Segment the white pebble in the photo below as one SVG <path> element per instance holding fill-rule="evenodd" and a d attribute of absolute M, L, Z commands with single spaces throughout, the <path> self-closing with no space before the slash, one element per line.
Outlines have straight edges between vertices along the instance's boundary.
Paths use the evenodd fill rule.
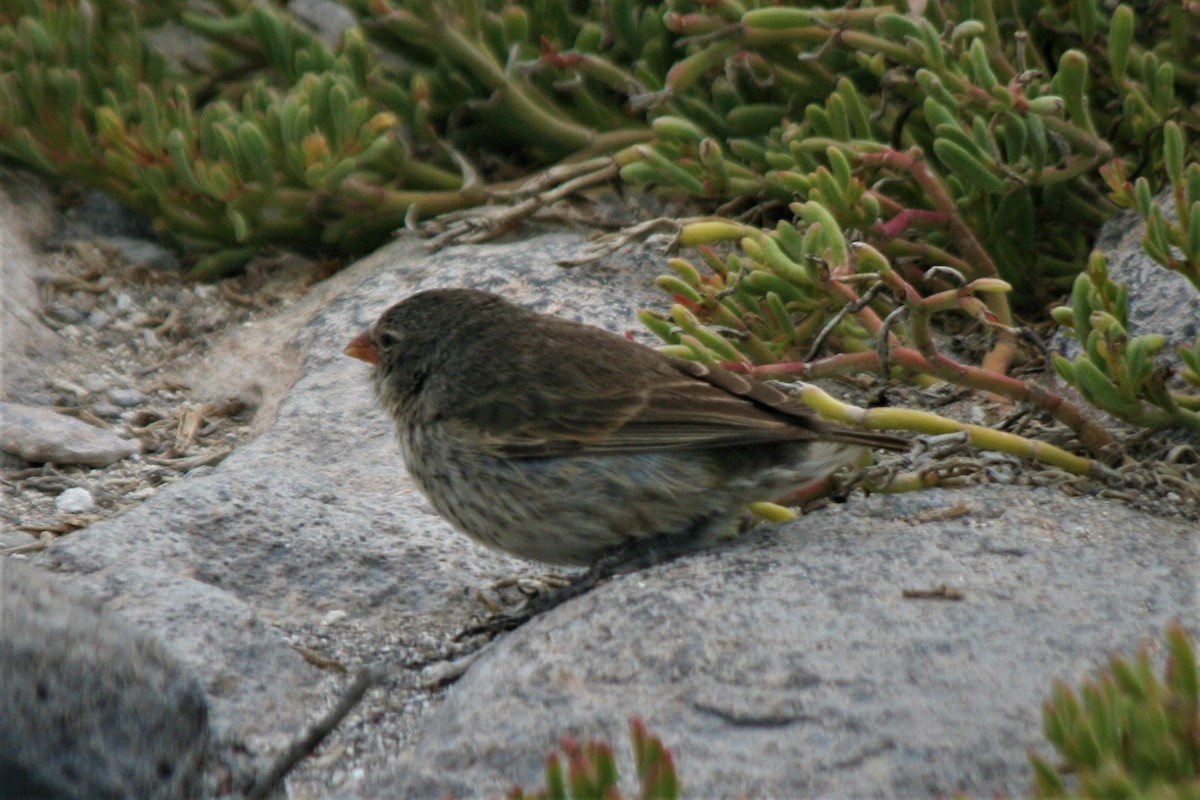
<path fill-rule="evenodd" d="M 349 615 L 346 611 L 338 609 L 334 609 L 325 614 L 322 620 L 322 624 L 327 626 L 336 624 L 340 622 Z"/>
<path fill-rule="evenodd" d="M 92 495 L 88 490 L 80 487 L 73 487 L 62 492 L 55 500 L 56 509 L 61 513 L 76 514 L 85 514 L 94 510 L 96 506 Z"/>

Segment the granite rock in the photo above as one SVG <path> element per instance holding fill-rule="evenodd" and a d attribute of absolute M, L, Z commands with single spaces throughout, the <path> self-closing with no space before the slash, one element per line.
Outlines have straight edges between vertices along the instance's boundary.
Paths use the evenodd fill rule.
<path fill-rule="evenodd" d="M 11 453 L 30 463 L 77 464 L 102 467 L 131 456 L 139 451 L 138 443 L 120 437 L 108 431 L 60 414 L 48 409 L 13 403 L 0 402 L 0 450 Z"/>
<path fill-rule="evenodd" d="M 140 798 L 169 800 L 205 797 L 209 764 L 207 703 L 198 683 L 172 660 L 158 643 L 58 585 L 58 581 L 27 565 L 0 558 L 0 720 L 0 786 L 5 796 L 105 799 Z"/>

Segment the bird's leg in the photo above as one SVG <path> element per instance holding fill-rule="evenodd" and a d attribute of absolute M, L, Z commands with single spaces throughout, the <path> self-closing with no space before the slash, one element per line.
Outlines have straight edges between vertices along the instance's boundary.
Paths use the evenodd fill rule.
<path fill-rule="evenodd" d="M 548 591 L 530 596 L 524 605 L 515 611 L 496 613 L 480 623 L 469 626 L 455 636 L 457 642 L 483 633 L 491 636 L 516 629 L 534 617 L 549 610 L 574 597 L 581 595 L 595 586 L 608 575 L 597 573 L 593 567 L 562 585 L 555 586 Z"/>
<path fill-rule="evenodd" d="M 456 641 L 482 634 L 494 635 L 516 629 L 534 617 L 586 592 L 615 575 L 636 571 L 703 549 L 712 544 L 713 537 L 702 533 L 711 529 L 712 522 L 707 520 L 681 533 L 669 533 L 633 540 L 604 555 L 583 573 L 543 594 L 538 594 L 530 598 L 526 604 L 516 611 L 495 614 L 479 624 L 467 627 L 456 636 Z"/>

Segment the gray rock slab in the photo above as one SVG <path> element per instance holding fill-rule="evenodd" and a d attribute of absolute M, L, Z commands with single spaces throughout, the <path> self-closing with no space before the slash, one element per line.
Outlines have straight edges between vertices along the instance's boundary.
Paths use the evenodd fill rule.
<path fill-rule="evenodd" d="M 868 798 L 1029 795 L 1028 747 L 1046 751 L 1040 735 L 1040 707 L 1057 677 L 1075 683 L 1113 651 L 1130 652 L 1144 638 L 1160 639 L 1167 620 L 1180 616 L 1195 634 L 1200 627 L 1197 587 L 1200 537 L 1192 524 L 1154 518 L 1095 498 L 1071 498 L 1049 489 L 980 487 L 860 500 L 827 508 L 792 523 L 761 529 L 721 549 L 618 579 L 514 632 L 479 659 L 425 724 L 420 744 L 405 753 L 390 778 L 367 784 L 358 797 L 496 797 L 515 784 L 540 789 L 544 758 L 563 734 L 610 739 L 630 774 L 627 717 L 639 714 L 673 751 L 687 797 Z M 944 586 L 963 592 L 962 601 L 906 599 L 903 592 Z M 969 511 L 954 520 L 921 523 L 921 513 L 965 503 Z"/>
<path fill-rule="evenodd" d="M 295 383 L 255 390 L 261 403 L 270 393 L 282 396 L 263 435 L 234 452 L 212 474 L 160 490 L 153 499 L 120 517 L 89 527 L 86 536 L 64 537 L 49 557 L 56 568 L 86 573 L 113 568 L 169 568 L 255 601 L 267 619 L 317 622 L 333 608 L 348 611 L 353 618 L 391 625 L 410 624 L 436 610 L 449 626 L 477 607 L 463 590 L 526 568 L 524 563 L 481 548 L 450 529 L 408 482 L 390 421 L 376 406 L 365 365 L 342 354 L 345 344 L 387 307 L 412 291 L 436 285 L 468 285 L 491 289 L 538 308 L 623 329 L 649 295 L 653 274 L 647 270 L 569 271 L 555 265 L 556 259 L 576 254 L 586 241 L 577 234 L 553 233 L 522 243 L 451 249 L 427 257 L 419 242 L 401 242 L 339 277 L 344 291 L 311 310 L 293 314 L 291 331 L 273 325 L 264 339 L 251 338 L 230 354 L 254 371 L 255 360 L 298 359 L 294 369 L 280 371 Z M 220 362 L 212 372 L 229 377 L 242 363 L 226 371 Z M 224 390 L 237 395 L 236 380 L 226 379 Z"/>
<path fill-rule="evenodd" d="M 156 642 L 62 588 L 54 578 L 24 564 L 0 558 L 0 732 L 0 794 L 6 797 L 107 798 L 198 798 L 206 795 L 209 733 L 206 699 L 195 679 L 180 668 Z"/>
<path fill-rule="evenodd" d="M 635 325 L 637 307 L 656 294 L 649 260 L 627 268 L 562 269 L 555 260 L 578 253 L 586 241 L 582 235 L 557 232 L 520 242 L 446 250 L 429 256 L 420 241 L 402 241 L 353 266 L 278 319 L 238 329 L 194 378 L 202 395 L 243 397 L 258 409 L 254 425 L 262 432 L 207 474 L 164 487 L 142 505 L 59 540 L 39 562 L 99 596 L 125 618 L 154 633 L 173 655 L 197 674 L 210 697 L 219 744 L 225 751 L 249 754 L 234 778 L 242 783 L 321 711 L 340 679 L 305 662 L 292 646 L 296 641 L 329 643 L 323 654 L 355 663 L 402 658 L 406 650 L 439 642 L 483 610 L 473 593 L 500 579 L 538 568 L 484 549 L 454 531 L 436 515 L 407 479 L 390 420 L 376 407 L 366 366 L 342 354 L 345 344 L 390 305 L 416 289 L 441 285 L 470 285 L 502 292 L 520 302 L 622 330 Z M 372 735 L 377 758 L 387 760 L 403 742 Z"/>
<path fill-rule="evenodd" d="M 120 437 L 111 432 L 44 408 L 0 402 L 0 450 L 16 455 L 29 463 L 78 464 L 97 467 L 103 467 L 129 457 L 140 450 L 138 443 Z"/>

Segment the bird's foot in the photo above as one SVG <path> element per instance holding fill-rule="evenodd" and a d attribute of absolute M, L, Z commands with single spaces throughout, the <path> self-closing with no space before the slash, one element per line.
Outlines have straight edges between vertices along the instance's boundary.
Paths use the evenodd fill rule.
<path fill-rule="evenodd" d="M 539 582 L 521 578 L 507 579 L 492 586 L 504 589 L 514 586 L 528 598 L 522 606 L 512 611 L 504 611 L 494 604 L 486 604 L 493 613 L 482 622 L 469 626 L 456 635 L 455 640 L 459 641 L 478 635 L 492 636 L 516 629 L 534 617 L 588 591 L 612 573 L 600 571 L 593 567 L 586 572 L 570 578 L 559 575 L 551 575 Z"/>
<path fill-rule="evenodd" d="M 533 576 L 523 575 L 505 578 L 491 584 L 485 588 L 476 590 L 475 599 L 493 615 L 501 614 L 505 609 L 518 603 L 527 603 L 532 599 L 552 592 L 558 588 L 569 585 L 572 576 L 554 573 Z"/>
<path fill-rule="evenodd" d="M 481 595 L 480 599 L 493 613 L 488 619 L 466 628 L 454 638 L 458 641 L 479 635 L 493 636 L 516 629 L 533 618 L 573 598 L 583 594 L 614 575 L 635 571 L 703 549 L 702 543 L 707 539 L 690 531 L 686 534 L 663 535 L 632 541 L 603 556 L 585 572 L 574 577 L 550 576 L 558 581 L 557 585 L 551 583 L 548 591 L 536 593 L 529 597 L 524 605 L 514 611 L 502 611 L 499 605 L 488 603 Z M 521 578 L 513 578 L 493 584 L 493 588 L 505 588 L 516 585 L 523 594 Z"/>

